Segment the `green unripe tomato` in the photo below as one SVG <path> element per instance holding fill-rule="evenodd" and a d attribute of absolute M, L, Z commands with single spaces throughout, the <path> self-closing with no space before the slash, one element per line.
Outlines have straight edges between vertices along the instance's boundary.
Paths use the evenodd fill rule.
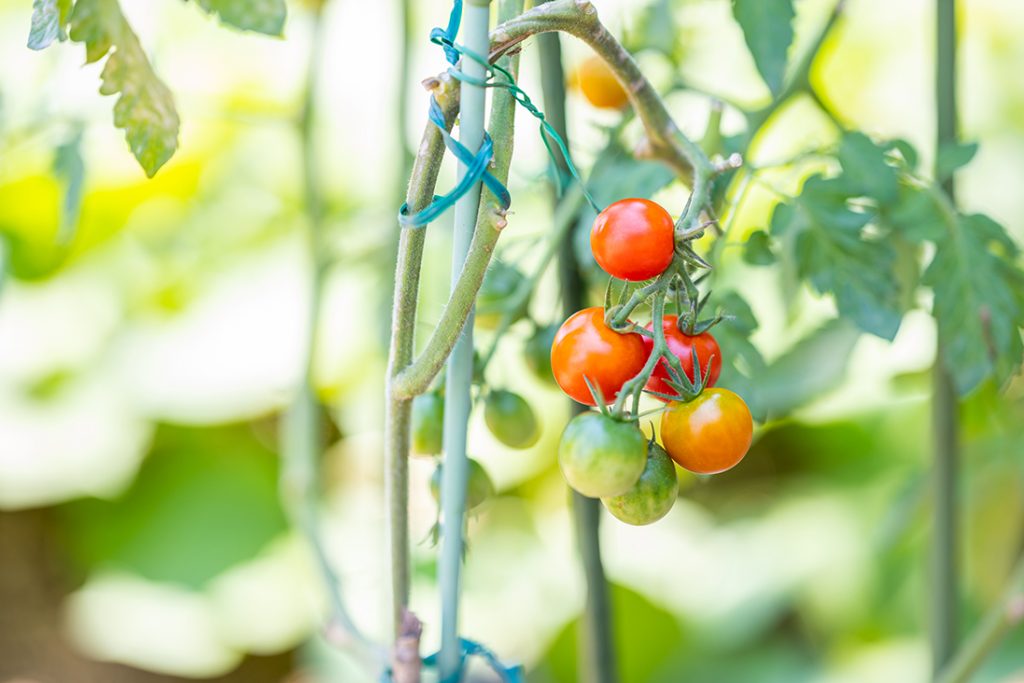
<path fill-rule="evenodd" d="M 640 430 L 632 423 L 617 420 L 597 412 L 588 412 L 579 415 L 569 422 L 559 444 L 558 459 L 561 470 L 568 483 L 573 489 L 586 496 L 596 498 L 622 495 L 631 489 L 637 482 L 646 465 L 647 457 L 647 442 Z"/>
<path fill-rule="evenodd" d="M 496 329 L 505 313 L 511 298 L 525 278 L 519 269 L 498 259 L 494 259 L 486 272 L 477 296 L 475 324 L 484 329 Z M 512 312 L 511 322 L 513 323 L 524 317 L 526 311 L 523 309 Z"/>
<path fill-rule="evenodd" d="M 493 390 L 488 393 L 485 403 L 484 412 L 485 421 L 492 434 L 503 444 L 512 448 L 523 449 L 533 446 L 540 438 L 540 430 L 533 411 L 527 401 L 519 395 L 507 390 Z"/>
<path fill-rule="evenodd" d="M 559 327 L 558 323 L 544 326 L 538 326 L 530 337 L 526 340 L 524 348 L 524 356 L 527 366 L 536 377 L 543 382 L 554 384 L 551 362 L 551 348 Z"/>
<path fill-rule="evenodd" d="M 434 455 L 442 453 L 443 440 L 444 398 L 439 392 L 432 391 L 418 396 L 413 399 L 411 418 L 411 449 L 413 454 L 420 455 Z"/>
<path fill-rule="evenodd" d="M 466 510 L 470 511 L 475 509 L 494 496 L 495 492 L 494 484 L 484 468 L 476 460 L 469 458 L 468 463 Z M 440 504 L 441 494 L 441 484 L 443 468 L 443 464 L 439 462 L 431 478 L 430 485 L 431 494 L 436 503 Z"/>
<path fill-rule="evenodd" d="M 645 468 L 636 484 L 627 492 L 619 496 L 602 498 L 602 502 L 607 510 L 616 518 L 626 523 L 639 526 L 650 524 L 664 517 L 670 511 L 678 496 L 678 479 L 674 464 L 664 449 L 653 442 L 649 442 Z"/>

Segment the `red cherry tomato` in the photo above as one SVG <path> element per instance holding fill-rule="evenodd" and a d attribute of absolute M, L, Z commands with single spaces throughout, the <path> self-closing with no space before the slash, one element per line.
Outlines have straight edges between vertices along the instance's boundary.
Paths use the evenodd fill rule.
<path fill-rule="evenodd" d="M 741 461 L 749 449 L 752 440 L 753 422 L 751 414 L 743 399 L 733 392 L 719 388 L 711 388 L 704 391 L 692 401 L 685 403 L 672 403 L 662 415 L 660 433 L 663 445 L 669 456 L 681 466 L 695 473 L 708 474 L 720 473 L 731 468 Z"/>
<path fill-rule="evenodd" d="M 662 273 L 672 262 L 674 251 L 674 223 L 668 212 L 657 203 L 644 199 L 632 198 L 618 201 L 609 206 L 596 217 L 591 232 L 591 249 L 598 264 L 613 277 L 629 281 L 641 281 L 653 278 Z"/>
<path fill-rule="evenodd" d="M 582 404 L 596 405 L 584 379 L 586 377 L 599 388 L 606 400 L 611 401 L 627 381 L 640 373 L 647 359 L 647 352 L 641 335 L 637 333 L 617 333 L 604 323 L 604 310 L 600 307 L 590 307 L 577 312 L 565 321 L 556 334 L 551 349 L 551 365 L 556 382 L 567 395 Z"/>
<path fill-rule="evenodd" d="M 694 370 L 692 350 L 696 348 L 701 374 L 708 373 L 706 387 L 714 386 L 720 376 L 722 361 L 721 350 L 715 338 L 708 332 L 693 336 L 689 336 L 679 329 L 677 315 L 664 315 L 663 320 L 663 330 L 669 350 L 679 359 L 683 369 L 691 382 L 696 382 L 696 374 Z M 672 395 L 678 393 L 666 382 L 671 378 L 665 360 L 661 358 L 646 385 L 646 389 Z M 653 350 L 653 339 L 643 337 L 649 353 Z M 652 329 L 652 324 L 647 324 L 647 329 Z M 708 371 L 709 359 L 711 364 Z"/>

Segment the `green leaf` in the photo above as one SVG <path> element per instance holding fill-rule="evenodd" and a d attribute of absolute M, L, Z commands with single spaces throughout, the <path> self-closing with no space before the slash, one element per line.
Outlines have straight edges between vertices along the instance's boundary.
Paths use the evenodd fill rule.
<path fill-rule="evenodd" d="M 908 170 L 912 171 L 917 168 L 918 158 L 916 150 L 908 141 L 901 139 L 893 139 L 886 142 L 885 147 L 887 152 L 898 154 L 902 159 Z"/>
<path fill-rule="evenodd" d="M 677 57 L 681 43 L 679 39 L 678 30 L 679 23 L 675 18 L 670 0 L 655 0 L 646 6 L 639 16 L 637 23 L 637 34 L 634 38 L 638 48 L 645 48 L 654 50 L 673 60 Z"/>
<path fill-rule="evenodd" d="M 883 207 L 880 213 L 881 222 L 896 234 L 912 242 L 919 242 L 927 240 L 934 241 L 941 239 L 945 232 L 945 217 L 935 197 L 926 189 L 909 185 L 901 185 L 899 192 L 899 198 L 889 206 Z"/>
<path fill-rule="evenodd" d="M 787 63 L 787 54 L 794 37 L 793 24 L 795 13 L 792 0 L 733 0 L 732 5 L 733 13 L 743 32 L 746 43 L 754 59 L 757 70 L 773 95 L 777 95 L 782 89 Z"/>
<path fill-rule="evenodd" d="M 886 339 L 894 338 L 902 319 L 901 294 L 899 283 L 893 271 L 897 256 L 891 244 L 883 239 L 872 239 L 862 230 L 872 217 L 868 214 L 854 211 L 847 204 L 847 188 L 842 178 L 828 179 L 815 175 L 807 180 L 799 197 L 792 204 L 782 203 L 776 207 L 771 220 L 771 231 L 774 236 L 782 239 L 800 277 L 806 279 L 818 293 L 834 295 L 840 314 L 851 318 L 862 330 Z"/>
<path fill-rule="evenodd" d="M 154 445 L 130 489 L 113 501 L 87 499 L 63 506 L 62 517 L 74 557 L 86 569 L 105 567 L 136 573 L 148 579 L 200 588 L 229 568 L 253 558 L 288 527 L 277 498 L 277 456 L 260 442 L 250 425 L 241 424 L 209 428 L 159 427 L 154 438 Z"/>
<path fill-rule="evenodd" d="M 743 257 L 744 261 L 752 265 L 771 265 L 777 260 L 772 250 L 770 237 L 764 230 L 757 230 L 749 236 L 743 247 Z"/>
<path fill-rule="evenodd" d="M 239 29 L 257 32 L 269 35 L 281 36 L 287 15 L 287 9 L 285 0 L 196 0 L 197 4 L 206 11 L 219 17 L 222 23 Z"/>
<path fill-rule="evenodd" d="M 990 377 L 1001 383 L 1019 367 L 1023 352 L 1020 329 L 1024 322 L 1024 274 L 1015 262 L 1019 251 L 1001 225 L 983 215 L 966 215 L 947 223 L 948 234 L 935 242 L 935 254 L 922 280 L 934 290 L 933 314 L 937 321 L 940 344 L 960 394 L 968 393 Z"/>
<path fill-rule="evenodd" d="M 733 291 L 716 292 L 712 294 L 711 303 L 715 308 L 729 316 L 711 330 L 722 351 L 722 369 L 717 385 L 731 390 L 745 398 L 756 395 L 755 378 L 765 369 L 765 362 L 759 351 L 749 339 L 758 327 L 758 322 L 748 303 L 737 293 Z M 751 404 L 751 409 L 757 419 L 764 419 L 764 413 L 758 411 L 756 405 Z"/>
<path fill-rule="evenodd" d="M 861 333 L 855 326 L 842 319 L 835 319 L 806 335 L 785 353 L 755 375 L 751 395 L 745 397 L 753 409 L 771 418 L 780 418 L 841 385 L 846 373 L 849 357 Z"/>
<path fill-rule="evenodd" d="M 41 50 L 47 47 L 55 40 L 63 41 L 67 39 L 65 28 L 68 22 L 72 7 L 72 0 L 33 0 L 33 10 L 29 37 L 27 43 L 29 48 L 35 50 Z"/>
<path fill-rule="evenodd" d="M 109 54 L 101 75 L 100 94 L 120 94 L 114 108 L 114 124 L 125 130 L 128 143 L 134 155 L 150 178 L 174 153 L 178 145 L 179 120 L 170 91 L 155 74 L 136 36 L 122 14 L 117 0 L 78 0 L 71 16 L 71 39 L 86 45 L 88 63 L 96 62 Z"/>
<path fill-rule="evenodd" d="M 891 202 L 898 198 L 899 190 L 899 181 L 896 169 L 888 164 L 885 157 L 885 148 L 877 145 L 867 136 L 859 132 L 848 132 L 842 137 L 837 156 L 843 172 L 841 176 L 845 188 L 850 196 L 865 196 L 873 199 L 880 204 Z"/>
<path fill-rule="evenodd" d="M 58 243 L 67 244 L 72 238 L 76 229 L 82 201 L 85 172 L 84 161 L 81 154 L 82 130 L 80 126 L 68 140 L 57 147 L 53 164 L 53 171 L 60 180 L 63 187 L 63 197 L 61 205 L 60 224 L 58 235 Z"/>
<path fill-rule="evenodd" d="M 936 159 L 936 181 L 941 183 L 950 178 L 957 170 L 970 162 L 978 151 L 978 143 L 961 143 L 951 142 L 942 144 L 938 149 Z"/>

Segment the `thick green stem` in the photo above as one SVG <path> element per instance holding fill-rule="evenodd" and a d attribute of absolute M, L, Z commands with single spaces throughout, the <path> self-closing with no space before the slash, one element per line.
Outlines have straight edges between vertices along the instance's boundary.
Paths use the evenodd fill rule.
<path fill-rule="evenodd" d="M 392 582 L 393 625 L 396 638 L 402 634 L 409 597 L 408 467 L 411 401 L 393 391 L 394 379 L 412 360 L 420 271 L 426 231 L 422 229 L 403 229 L 400 234 L 396 269 L 392 318 L 392 328 L 387 375 L 388 385 L 385 418 L 385 479 L 389 524 L 388 529 Z M 428 122 L 415 158 L 406 195 L 406 202 L 411 213 L 421 210 L 431 203 L 445 148 L 441 133 L 434 124 Z M 432 93 L 445 113 L 447 127 L 451 126 L 457 106 L 457 83 L 446 75 L 433 83 Z"/>
<path fill-rule="evenodd" d="M 602 562 L 599 535 L 601 508 L 600 502 L 572 491 L 572 504 L 576 539 L 586 583 L 586 599 L 578 643 L 578 680 L 599 683 L 615 683 L 619 680 L 609 592 Z M 562 62 L 560 38 L 555 32 L 538 36 L 541 66 L 541 79 L 546 116 L 557 133 L 568 143 L 565 106 L 565 76 Z M 571 239 L 559 239 L 558 244 L 559 279 L 561 286 L 564 316 L 568 317 L 584 306 L 584 286 L 579 271 Z M 571 201 L 571 196 L 555 197 L 556 225 L 561 215 L 575 217 L 582 206 L 575 206 L 571 212 L 565 212 Z M 558 156 L 554 171 L 562 175 L 556 186 L 561 187 L 569 176 L 566 161 Z M 584 406 L 569 400 L 571 412 L 575 415 L 585 411 Z M 570 219 L 565 224 L 570 225 L 575 221 Z"/>
<path fill-rule="evenodd" d="M 953 655 L 957 644 L 958 587 L 957 498 L 957 475 L 959 455 L 958 400 L 954 384 L 944 361 L 944 351 L 940 343 L 937 347 L 933 376 L 934 502 L 934 513 L 931 570 L 931 631 L 933 670 L 937 677 Z M 937 148 L 956 141 L 958 134 L 956 95 L 956 29 L 955 0 L 937 0 L 936 84 Z M 951 177 L 943 187 L 950 201 L 955 203 L 954 185 Z"/>
<path fill-rule="evenodd" d="M 441 647 L 439 661 L 439 678 L 446 681 L 458 676 L 462 666 L 458 627 L 461 567 L 464 548 L 463 532 L 468 478 L 467 430 L 471 406 L 471 388 L 473 373 L 473 305 L 451 351 L 448 361 L 444 397 L 444 465 L 441 484 L 442 536 L 438 572 L 441 596 Z M 473 82 L 486 78 L 486 66 L 470 59 L 462 59 L 461 71 L 468 78 L 460 83 L 459 137 L 461 144 L 475 155 L 484 140 L 486 90 Z M 479 211 L 481 183 L 477 182 L 456 202 L 452 243 L 451 285 L 453 291 L 458 283 L 458 275 L 467 258 Z M 463 6 L 463 41 L 468 50 L 481 54 L 487 49 L 490 12 L 489 0 L 474 0 Z M 468 171 L 467 165 L 459 163 L 460 180 Z"/>
<path fill-rule="evenodd" d="M 961 649 L 936 678 L 937 683 L 968 683 L 973 675 L 985 660 L 998 646 L 1009 632 L 1021 624 L 1024 619 L 1024 557 L 1021 557 L 1012 571 L 1002 599 L 990 609 Z"/>

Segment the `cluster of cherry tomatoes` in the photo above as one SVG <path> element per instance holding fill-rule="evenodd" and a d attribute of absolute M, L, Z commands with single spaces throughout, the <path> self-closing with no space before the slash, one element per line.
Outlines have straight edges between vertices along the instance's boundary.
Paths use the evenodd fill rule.
<path fill-rule="evenodd" d="M 675 356 L 690 382 L 702 389 L 695 397 L 677 393 L 664 357 L 658 361 L 646 382 L 644 389 L 668 404 L 661 414 L 661 445 L 646 439 L 633 419 L 622 418 L 607 411 L 585 413 L 574 418 L 565 429 L 559 448 L 559 464 L 568 483 L 581 494 L 602 499 L 611 514 L 631 524 L 648 524 L 666 515 L 677 497 L 678 484 L 672 460 L 693 473 L 714 474 L 730 469 L 744 457 L 752 441 L 753 419 L 745 402 L 735 393 L 715 386 L 721 370 L 721 350 L 709 331 L 696 333 L 689 317 L 684 324 L 677 315 L 663 315 L 662 325 L 668 352 Z M 551 344 L 550 359 L 553 376 L 563 392 L 580 403 L 595 407 L 601 398 L 615 400 L 625 384 L 642 373 L 655 346 L 652 337 L 636 331 L 616 331 L 607 324 L 603 307 L 590 307 L 577 312 L 562 323 Z M 660 276 L 673 261 L 675 252 L 674 222 L 664 207 L 644 199 L 624 199 L 609 206 L 596 218 L 591 233 L 591 247 L 598 264 L 613 277 L 636 283 Z"/>

